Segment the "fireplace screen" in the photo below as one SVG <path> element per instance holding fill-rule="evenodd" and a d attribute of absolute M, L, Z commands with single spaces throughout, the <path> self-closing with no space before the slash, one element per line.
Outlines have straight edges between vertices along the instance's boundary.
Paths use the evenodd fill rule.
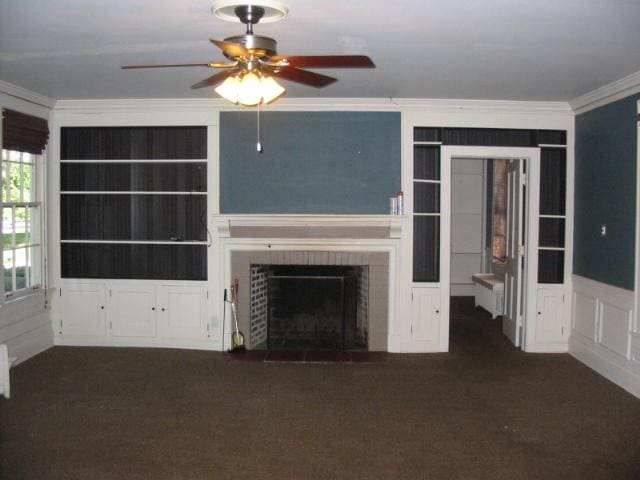
<path fill-rule="evenodd" d="M 356 266 L 265 265 L 252 265 L 251 347 L 273 349 L 319 349 L 326 350 L 367 349 L 368 267 Z"/>

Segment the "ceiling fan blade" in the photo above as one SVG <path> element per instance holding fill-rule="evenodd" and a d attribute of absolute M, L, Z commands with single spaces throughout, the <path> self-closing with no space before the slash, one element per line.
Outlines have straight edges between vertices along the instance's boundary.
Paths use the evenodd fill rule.
<path fill-rule="evenodd" d="M 191 89 L 197 89 L 209 86 L 212 86 L 222 82 L 228 77 L 238 72 L 238 69 L 227 69 L 229 70 L 224 70 L 195 84 L 191 86 Z"/>
<path fill-rule="evenodd" d="M 125 65 L 121 66 L 121 69 L 132 69 L 155 68 L 180 67 L 208 67 L 216 64 L 208 63 L 198 63 L 176 64 L 163 64 L 141 65 Z"/>
<path fill-rule="evenodd" d="M 360 55 L 329 55 L 307 56 L 287 56 L 279 55 L 270 57 L 270 61 L 275 62 L 283 60 L 287 60 L 291 66 L 303 68 L 375 68 L 375 65 L 368 56 Z"/>
<path fill-rule="evenodd" d="M 337 79 L 332 77 L 307 71 L 293 67 L 284 67 L 280 69 L 272 71 L 272 75 L 276 77 L 311 86 L 317 88 L 322 88 L 331 84 L 337 81 Z"/>
<path fill-rule="evenodd" d="M 249 54 L 248 50 L 243 46 L 239 44 L 231 42 L 210 39 L 210 41 L 222 50 L 227 57 L 233 58 L 237 57 L 246 56 Z"/>

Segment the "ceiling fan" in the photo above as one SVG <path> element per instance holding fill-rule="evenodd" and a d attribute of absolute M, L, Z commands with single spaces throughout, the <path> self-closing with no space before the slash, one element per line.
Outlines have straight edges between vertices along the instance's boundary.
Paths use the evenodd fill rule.
<path fill-rule="evenodd" d="M 302 84 L 317 88 L 323 88 L 337 81 L 336 78 L 306 70 L 304 68 L 376 68 L 369 56 L 359 55 L 316 55 L 312 56 L 278 55 L 276 48 L 277 41 L 272 38 L 254 34 L 253 27 L 268 13 L 265 21 L 275 21 L 288 14 L 288 8 L 269 0 L 262 0 L 263 5 L 249 5 L 232 1 L 217 2 L 213 7 L 214 13 L 221 18 L 240 22 L 246 25 L 246 34 L 226 38 L 222 40 L 210 39 L 222 52 L 229 61 L 179 64 L 149 65 L 124 65 L 121 69 L 132 69 L 178 67 L 205 67 L 221 69 L 221 71 L 191 86 L 192 89 L 218 85 L 215 91 L 228 100 L 245 105 L 253 105 L 271 102 L 285 91 L 272 77 Z M 232 11 L 237 19 L 229 16 Z M 274 18 L 274 11 L 280 16 Z"/>

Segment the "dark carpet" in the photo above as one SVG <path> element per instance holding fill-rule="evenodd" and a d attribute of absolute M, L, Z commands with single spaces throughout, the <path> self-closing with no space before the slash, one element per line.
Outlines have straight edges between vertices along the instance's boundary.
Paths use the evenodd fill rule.
<path fill-rule="evenodd" d="M 178 350 L 56 347 L 12 369 L 12 399 L 0 399 L 0 479 L 515 479 L 640 479 L 640 401 L 567 355 L 526 354 L 512 347 L 500 332 L 500 320 L 492 320 L 466 300 L 453 305 L 451 354 L 389 355 L 382 361 L 367 363 L 293 363 L 232 361 L 221 353 Z"/>

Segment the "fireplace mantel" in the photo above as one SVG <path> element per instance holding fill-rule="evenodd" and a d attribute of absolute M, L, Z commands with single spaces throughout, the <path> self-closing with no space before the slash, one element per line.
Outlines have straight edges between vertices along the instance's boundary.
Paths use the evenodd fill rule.
<path fill-rule="evenodd" d="M 408 217 L 404 215 L 333 215 L 275 214 L 271 215 L 215 215 L 214 220 L 219 237 L 226 238 L 236 237 L 241 238 L 266 238 L 275 236 L 286 238 L 296 237 L 313 238 L 386 238 L 397 239 L 401 237 L 403 225 Z"/>

